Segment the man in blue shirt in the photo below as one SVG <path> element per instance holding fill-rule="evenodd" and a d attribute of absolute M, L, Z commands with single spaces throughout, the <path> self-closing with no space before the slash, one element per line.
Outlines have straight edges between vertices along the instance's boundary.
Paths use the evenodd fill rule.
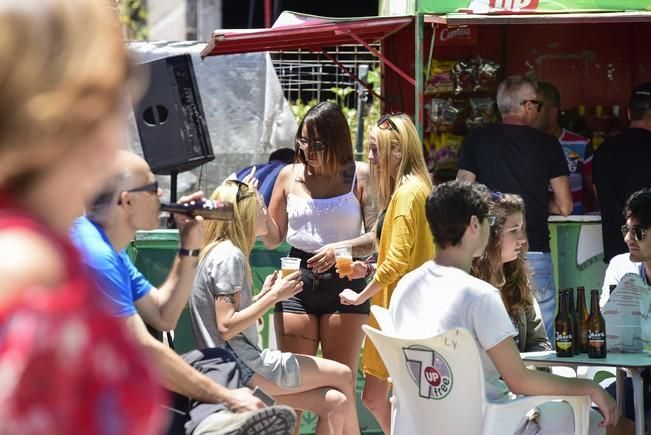
<path fill-rule="evenodd" d="M 201 219 L 175 215 L 180 237 L 180 248 L 167 278 L 159 288 L 153 287 L 134 266 L 124 250 L 139 229 L 154 229 L 158 227 L 161 191 L 147 163 L 135 154 L 123 151 L 116 162 L 119 172 L 89 208 L 86 215 L 77 219 L 72 230 L 72 239 L 80 251 L 84 262 L 92 272 L 111 312 L 124 321 L 126 327 L 156 365 L 163 385 L 179 395 L 178 401 L 192 404 L 181 412 L 185 416 L 174 423 L 184 425 L 186 434 L 220 433 L 253 434 L 262 428 L 266 434 L 292 434 L 295 418 L 292 409 L 284 407 L 264 408 L 264 404 L 247 388 L 242 386 L 252 374 L 248 368 L 239 365 L 230 353 L 222 349 L 215 349 L 191 352 L 183 358 L 148 333 L 145 323 L 160 331 L 173 330 L 189 297 L 194 278 L 203 231 Z M 210 376 L 201 373 L 189 363 L 205 368 L 202 362 L 210 361 Z M 202 198 L 199 192 L 179 199 L 184 202 Z"/>
<path fill-rule="evenodd" d="M 235 178 L 243 182 L 246 177 L 254 174 L 259 183 L 257 188 L 264 198 L 266 206 L 269 206 L 275 182 L 280 172 L 286 165 L 294 162 L 295 158 L 295 153 L 293 149 L 287 148 L 281 148 L 276 150 L 269 155 L 269 161 L 265 163 L 260 163 L 240 169 L 228 178 Z"/>

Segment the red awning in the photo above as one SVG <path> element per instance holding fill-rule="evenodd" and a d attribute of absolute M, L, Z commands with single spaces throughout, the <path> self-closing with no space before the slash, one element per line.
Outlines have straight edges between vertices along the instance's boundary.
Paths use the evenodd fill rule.
<path fill-rule="evenodd" d="M 360 44 L 362 40 L 367 45 L 381 40 L 398 31 L 412 22 L 413 17 L 382 17 L 343 19 L 300 16 L 304 20 L 299 23 L 258 30 L 228 32 L 221 30 L 215 31 L 206 47 L 201 53 L 202 57 L 216 55 L 242 53 L 262 51 L 274 51 L 294 49 L 304 49 L 314 51 L 321 51 L 325 48 L 346 44 Z"/>

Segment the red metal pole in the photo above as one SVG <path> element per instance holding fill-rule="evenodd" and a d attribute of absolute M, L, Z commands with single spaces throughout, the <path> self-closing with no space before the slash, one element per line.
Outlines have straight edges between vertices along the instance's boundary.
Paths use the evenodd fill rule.
<path fill-rule="evenodd" d="M 272 0 L 264 0 L 264 23 L 266 28 L 271 28 L 272 22 L 271 24 L 272 14 Z"/>

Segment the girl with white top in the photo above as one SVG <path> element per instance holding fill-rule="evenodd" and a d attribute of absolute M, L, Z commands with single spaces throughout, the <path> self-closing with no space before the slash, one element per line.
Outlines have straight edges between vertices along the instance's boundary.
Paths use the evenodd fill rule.
<path fill-rule="evenodd" d="M 352 255 L 358 258 L 372 254 L 375 246 L 374 226 L 377 212 L 368 190 L 370 170 L 366 163 L 355 162 L 349 128 L 345 118 L 338 106 L 325 101 L 310 109 L 300 124 L 296 136 L 297 163 L 285 167 L 280 173 L 275 185 L 269 209 L 271 217 L 267 234 L 262 237 L 267 248 L 276 247 L 286 239 L 291 246 L 290 256 L 301 258 L 303 291 L 294 297 L 276 305 L 274 319 L 279 347 L 286 351 L 314 355 L 320 343 L 324 357 L 346 364 L 356 375 L 360 350 L 363 337 L 361 326 L 367 322 L 370 307 L 369 303 L 356 306 L 341 305 L 339 294 L 345 287 L 360 292 L 365 286 L 365 279 L 358 279 L 351 282 L 336 274 L 334 248 L 342 243 L 352 245 Z"/>

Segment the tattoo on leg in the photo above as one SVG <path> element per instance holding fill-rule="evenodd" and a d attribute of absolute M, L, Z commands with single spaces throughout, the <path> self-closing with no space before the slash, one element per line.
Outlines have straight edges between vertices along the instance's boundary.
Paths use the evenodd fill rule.
<path fill-rule="evenodd" d="M 220 301 L 222 301 L 231 304 L 231 305 L 235 305 L 235 299 L 234 295 L 230 294 L 226 295 L 217 295 L 216 299 Z"/>

